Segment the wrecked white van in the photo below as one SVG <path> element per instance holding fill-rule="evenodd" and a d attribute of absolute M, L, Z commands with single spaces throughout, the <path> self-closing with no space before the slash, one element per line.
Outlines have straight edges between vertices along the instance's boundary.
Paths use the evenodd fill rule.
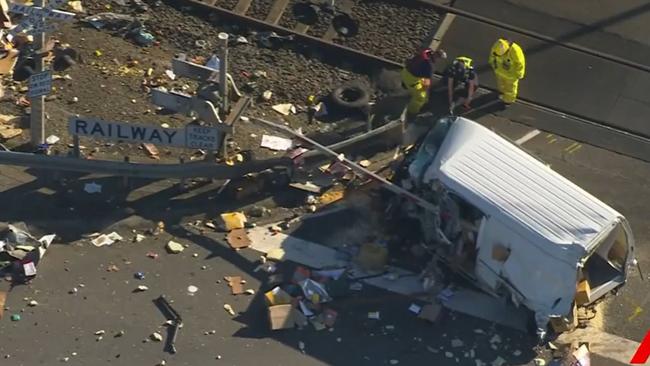
<path fill-rule="evenodd" d="M 465 272 L 484 290 L 496 296 L 508 295 L 515 304 L 521 304 L 533 311 L 539 329 L 546 329 L 550 318 L 569 315 L 572 311 L 574 302 L 584 305 L 594 301 L 625 282 L 628 270 L 634 261 L 634 239 L 628 222 L 621 214 L 559 174 L 508 140 L 479 124 L 464 118 L 447 117 L 440 120 L 424 139 L 408 165 L 409 187 L 417 194 L 440 206 L 439 215 L 418 212 L 419 220 L 429 244 L 444 249 L 445 256 L 460 264 L 455 268 Z"/>

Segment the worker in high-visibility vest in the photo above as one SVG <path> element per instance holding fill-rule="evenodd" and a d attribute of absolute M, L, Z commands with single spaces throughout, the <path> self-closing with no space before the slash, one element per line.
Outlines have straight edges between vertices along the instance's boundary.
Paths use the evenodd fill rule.
<path fill-rule="evenodd" d="M 410 95 L 410 99 L 407 108 L 407 120 L 415 117 L 429 100 L 429 93 L 431 85 L 431 80 L 435 71 L 435 64 L 437 60 L 446 58 L 446 53 L 442 50 L 434 51 L 428 47 L 417 54 L 406 62 L 405 66 L 401 72 L 402 84 L 408 91 Z"/>
<path fill-rule="evenodd" d="M 449 107 L 452 112 L 456 104 L 454 97 L 460 85 L 463 89 L 458 104 L 462 104 L 466 110 L 471 109 L 470 104 L 478 87 L 478 76 L 472 64 L 474 62 L 471 58 L 464 56 L 459 56 L 444 70 L 442 81 L 442 85 L 446 86 L 447 90 L 448 101 Z"/>
<path fill-rule="evenodd" d="M 525 59 L 524 54 L 520 46 L 510 40 L 504 39 L 498 39 L 492 47 L 488 62 L 494 71 L 497 84 L 497 88 L 500 94 L 501 101 L 506 104 L 510 104 L 516 101 L 519 80 L 525 77 Z"/>

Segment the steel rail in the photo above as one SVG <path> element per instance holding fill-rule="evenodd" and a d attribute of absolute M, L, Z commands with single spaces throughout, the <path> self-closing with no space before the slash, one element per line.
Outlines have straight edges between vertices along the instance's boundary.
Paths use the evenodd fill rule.
<path fill-rule="evenodd" d="M 416 3 L 424 4 L 438 10 L 458 15 L 470 19 L 521 34 L 539 40 L 586 54 L 595 57 L 600 58 L 632 68 L 642 71 L 650 73 L 650 65 L 646 65 L 625 59 L 618 56 L 595 50 L 569 42 L 565 42 L 557 38 L 552 37 L 536 32 L 515 26 L 486 17 L 482 16 L 457 8 L 437 3 L 435 0 L 410 0 Z M 398 3 L 402 3 L 400 0 Z"/>
<path fill-rule="evenodd" d="M 276 24 L 273 24 L 225 9 L 197 0 L 175 0 L 174 2 L 191 4 L 211 10 L 219 14 L 220 16 L 244 23 L 255 28 L 273 31 L 281 35 L 291 35 L 295 38 L 305 43 L 319 47 L 323 46 L 328 49 L 332 49 L 338 52 L 336 57 L 342 56 L 365 61 L 372 61 L 383 66 L 391 66 L 397 68 L 403 67 L 402 63 L 398 62 L 365 52 L 342 45 L 331 42 L 303 33 L 298 32 Z"/>

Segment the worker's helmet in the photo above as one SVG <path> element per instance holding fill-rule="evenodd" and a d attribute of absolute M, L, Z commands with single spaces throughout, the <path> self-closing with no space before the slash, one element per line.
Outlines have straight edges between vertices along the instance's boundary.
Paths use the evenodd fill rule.
<path fill-rule="evenodd" d="M 502 56 L 509 50 L 510 46 L 510 42 L 507 42 L 509 41 L 503 39 L 499 39 L 496 43 L 493 48 L 493 53 L 497 56 Z"/>

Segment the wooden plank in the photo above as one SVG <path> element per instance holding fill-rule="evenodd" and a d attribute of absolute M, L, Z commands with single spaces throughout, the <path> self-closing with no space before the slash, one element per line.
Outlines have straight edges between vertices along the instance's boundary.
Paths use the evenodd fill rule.
<path fill-rule="evenodd" d="M 288 4 L 289 0 L 276 0 L 273 4 L 270 11 L 265 20 L 265 22 L 273 24 L 277 24 L 281 18 Z"/>
<path fill-rule="evenodd" d="M 237 101 L 235 105 L 231 110 L 229 114 L 226 118 L 224 122 L 227 126 L 232 126 L 245 110 L 249 105 L 251 98 L 249 97 L 242 97 Z"/>
<path fill-rule="evenodd" d="M 237 4 L 234 9 L 234 12 L 238 14 L 243 15 L 247 12 L 251 4 L 252 0 L 239 0 Z"/>
<path fill-rule="evenodd" d="M 295 32 L 304 34 L 308 31 L 309 27 L 309 25 L 303 23 L 299 23 L 295 26 L 294 30 Z"/>

